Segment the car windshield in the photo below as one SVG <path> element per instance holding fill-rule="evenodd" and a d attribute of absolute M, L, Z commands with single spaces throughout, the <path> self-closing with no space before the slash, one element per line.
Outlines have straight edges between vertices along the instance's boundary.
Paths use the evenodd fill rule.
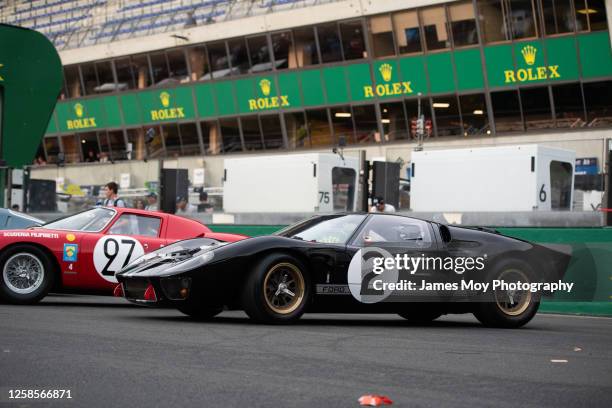
<path fill-rule="evenodd" d="M 114 210 L 106 208 L 95 208 L 80 213 L 47 223 L 42 227 L 48 229 L 56 229 L 76 231 L 96 232 L 103 230 L 115 214 Z"/>
<path fill-rule="evenodd" d="M 350 214 L 348 215 L 335 215 L 314 217 L 288 227 L 276 233 L 276 235 L 308 241 L 322 243 L 346 244 L 355 231 L 367 216 L 363 214 Z"/>

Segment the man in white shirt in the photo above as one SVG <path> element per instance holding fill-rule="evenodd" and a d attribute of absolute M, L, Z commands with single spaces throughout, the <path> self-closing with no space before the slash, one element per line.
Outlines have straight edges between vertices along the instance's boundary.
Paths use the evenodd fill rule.
<path fill-rule="evenodd" d="M 178 196 L 176 202 L 176 210 L 175 214 L 188 214 L 197 213 L 197 206 L 194 205 L 189 203 L 188 202 L 187 198 L 182 196 Z"/>
<path fill-rule="evenodd" d="M 395 207 L 393 205 L 387 204 L 385 203 L 384 198 L 380 197 L 377 197 L 375 201 L 375 205 L 371 207 L 370 212 L 377 213 L 392 213 L 396 211 Z"/>
<path fill-rule="evenodd" d="M 118 193 L 119 185 L 115 182 L 109 182 L 104 186 L 103 191 L 105 198 L 100 204 L 104 206 L 113 207 L 126 207 L 126 203 L 123 199 L 119 198 Z"/>
<path fill-rule="evenodd" d="M 154 192 L 150 192 L 146 197 L 147 201 L 147 205 L 145 206 L 145 210 L 154 211 L 158 211 L 157 194 Z"/>

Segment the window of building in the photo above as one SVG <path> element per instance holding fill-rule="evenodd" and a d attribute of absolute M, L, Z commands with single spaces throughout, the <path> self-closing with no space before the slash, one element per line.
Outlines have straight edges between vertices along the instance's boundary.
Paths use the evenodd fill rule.
<path fill-rule="evenodd" d="M 314 31 L 314 27 L 307 27 L 293 30 L 294 37 L 297 67 L 301 67 L 318 64 L 319 60 Z"/>
<path fill-rule="evenodd" d="M 191 81 L 197 81 L 201 79 L 210 79 L 210 66 L 208 62 L 207 50 L 205 46 L 198 46 L 187 49 L 187 53 L 191 71 Z"/>
<path fill-rule="evenodd" d="M 381 16 L 369 17 L 368 21 L 370 36 L 370 43 L 372 47 L 372 53 L 374 54 L 374 58 L 387 57 L 391 55 L 395 55 L 395 44 L 393 40 L 393 26 L 390 15 L 385 14 Z"/>
<path fill-rule="evenodd" d="M 167 61 L 166 54 L 162 52 L 163 53 L 151 54 L 150 59 L 152 71 L 153 79 L 153 85 L 165 85 L 169 77 L 169 73 Z"/>
<path fill-rule="evenodd" d="M 574 13 L 572 9 L 572 0 L 541 0 L 545 32 L 547 35 L 551 35 L 572 32 L 574 31 L 575 27 Z"/>
<path fill-rule="evenodd" d="M 588 127 L 593 127 L 612 126 L 612 103 L 610 97 L 612 94 L 612 81 L 604 81 L 602 82 L 584 83 L 583 87 L 586 110 L 588 117 Z"/>
<path fill-rule="evenodd" d="M 117 78 L 117 90 L 121 90 L 132 89 L 136 88 L 135 78 L 132 64 L 129 58 L 123 58 L 114 61 Z"/>
<path fill-rule="evenodd" d="M 587 11 L 586 0 L 573 0 L 574 8 L 574 15 L 576 19 L 576 31 L 586 31 L 589 29 L 588 22 L 588 16 Z"/>
<path fill-rule="evenodd" d="M 342 45 L 344 56 L 344 60 L 351 60 L 364 58 L 368 56 L 365 49 L 365 42 L 363 32 L 363 27 L 361 19 L 356 21 L 342 22 L 339 25 L 342 41 Z"/>
<path fill-rule="evenodd" d="M 221 137 L 218 124 L 216 121 L 207 121 L 205 122 L 201 122 L 200 125 L 201 130 L 204 149 L 204 153 L 207 155 L 215 155 L 220 153 L 223 151 Z"/>
<path fill-rule="evenodd" d="M 477 0 L 477 5 L 481 30 L 483 37 L 483 41 L 489 43 L 503 41 L 510 39 L 505 21 L 505 17 L 503 12 L 504 8 L 502 4 L 504 0 Z"/>
<path fill-rule="evenodd" d="M 148 59 L 146 55 L 141 55 L 139 56 L 132 57 L 133 71 L 135 76 L 137 88 L 141 89 L 149 87 L 151 84 L 151 79 Z"/>
<path fill-rule="evenodd" d="M 97 133 L 98 139 L 98 143 L 100 147 L 100 162 L 106 162 L 110 161 L 110 151 L 111 153 L 110 146 L 108 140 L 108 136 L 107 131 L 101 131 Z"/>
<path fill-rule="evenodd" d="M 38 165 L 45 165 L 47 161 L 46 158 L 46 154 L 45 154 L 43 142 L 41 142 L 37 150 L 33 164 Z"/>
<path fill-rule="evenodd" d="M 242 144 L 240 134 L 240 130 L 238 124 L 238 120 L 235 118 L 226 118 L 220 120 L 219 123 L 222 139 L 222 143 L 221 145 L 224 153 L 228 153 L 233 152 L 242 151 Z"/>
<path fill-rule="evenodd" d="M 554 127 L 554 121 L 552 115 L 552 111 L 549 91 L 549 87 L 537 87 L 533 88 L 520 89 L 520 94 L 524 120 L 525 120 L 526 130 L 533 130 L 546 129 Z"/>
<path fill-rule="evenodd" d="M 96 76 L 95 65 L 92 63 L 87 63 L 80 66 L 81 71 L 86 95 L 91 95 L 95 94 L 95 89 L 98 85 L 97 74 Z"/>
<path fill-rule="evenodd" d="M 393 21 L 395 29 L 395 37 L 398 48 L 400 54 L 408 54 L 422 51 L 421 38 L 421 32 L 420 32 L 418 16 L 416 11 L 410 11 L 408 12 L 402 12 L 393 14 Z"/>
<path fill-rule="evenodd" d="M 169 77 L 173 83 L 180 83 L 189 81 L 189 77 L 185 53 L 185 49 L 176 49 L 167 52 L 168 63 L 170 71 L 169 72 Z"/>
<path fill-rule="evenodd" d="M 249 59 L 245 39 L 241 38 L 228 41 L 230 61 L 232 69 L 232 74 L 243 74 L 249 72 Z"/>
<path fill-rule="evenodd" d="M 135 129 L 128 129 L 127 132 L 128 143 L 132 144 L 131 145 L 131 158 L 134 160 L 143 160 L 145 157 L 146 150 L 145 152 L 144 129 L 142 128 L 137 128 Z"/>
<path fill-rule="evenodd" d="M 307 110 L 306 115 L 308 130 L 310 137 L 312 147 L 331 146 L 334 144 L 332 133 L 330 128 L 327 109 L 314 109 L 312 110 Z"/>
<path fill-rule="evenodd" d="M 508 7 L 506 8 L 510 25 L 512 36 L 513 39 L 532 38 L 537 36 L 536 20 L 537 21 L 533 0 L 513 0 L 507 2 Z"/>
<path fill-rule="evenodd" d="M 224 41 L 219 42 L 207 44 L 209 59 L 212 71 L 211 77 L 215 79 L 224 77 L 230 75 L 231 72 L 229 62 L 229 58 L 227 54 L 226 45 Z M 212 79 L 206 73 L 203 78 L 199 79 Z"/>
<path fill-rule="evenodd" d="M 368 20 L 370 39 L 371 46 L 374 58 L 378 58 L 395 55 L 395 51 L 393 31 L 392 23 L 390 15 L 371 16 Z"/>
<path fill-rule="evenodd" d="M 450 4 L 449 7 L 449 11 L 451 22 L 451 29 L 453 37 L 454 46 L 457 47 L 478 44 L 478 38 L 474 13 L 473 1 L 469 0 Z"/>
<path fill-rule="evenodd" d="M 200 144 L 196 124 L 194 123 L 183 123 L 179 125 L 179 130 L 182 148 L 182 155 L 201 155 Z"/>
<path fill-rule="evenodd" d="M 608 26 L 607 24 L 607 20 L 605 4 L 605 0 L 587 0 L 587 9 L 578 9 L 575 11 L 579 14 L 584 14 L 588 15 L 589 22 L 589 26 L 591 31 L 607 30 Z"/>
<path fill-rule="evenodd" d="M 380 133 L 378 127 L 378 122 L 376 118 L 375 105 L 361 105 L 359 106 L 353 106 L 352 108 L 355 127 L 355 133 L 356 143 L 380 143 L 381 141 Z"/>
<path fill-rule="evenodd" d="M 276 69 L 297 68 L 297 63 L 294 51 L 292 35 L 291 31 L 283 31 L 285 32 L 276 33 L 271 35 L 272 49 Z"/>
<path fill-rule="evenodd" d="M 497 134 L 498 133 L 519 131 L 523 131 L 523 124 L 519 102 L 518 93 L 515 89 L 511 91 L 492 92 L 491 95 L 493 114 Z"/>
<path fill-rule="evenodd" d="M 61 136 L 62 147 L 62 151 L 64 154 L 64 159 L 66 163 L 76 163 L 80 161 L 80 152 L 79 141 L 76 135 L 73 134 Z"/>
<path fill-rule="evenodd" d="M 99 156 L 100 148 L 99 150 L 98 140 L 96 132 L 92 132 L 90 133 L 82 133 L 78 135 L 80 139 L 81 151 L 84 162 L 95 162 L 99 161 Z"/>
<path fill-rule="evenodd" d="M 108 131 L 108 138 L 110 146 L 111 158 L 113 160 L 124 160 L 127 158 L 126 151 L 126 146 L 125 141 L 124 134 L 122 130 L 117 130 L 113 131 Z"/>
<path fill-rule="evenodd" d="M 99 86 L 93 89 L 97 93 L 109 92 L 113 92 L 118 90 L 114 79 L 111 62 L 109 61 L 105 61 L 103 62 L 98 62 L 95 64 L 98 78 Z"/>
<path fill-rule="evenodd" d="M 345 144 L 351 144 L 355 143 L 354 138 L 354 132 L 355 132 L 352 114 L 350 106 L 340 106 L 336 107 L 330 108 L 333 129 L 336 143 L 340 145 Z"/>
<path fill-rule="evenodd" d="M 50 136 L 44 138 L 44 146 L 46 154 L 46 159 L 47 163 L 57 163 L 58 155 L 60 151 L 58 136 Z"/>
<path fill-rule="evenodd" d="M 448 136 L 463 135 L 462 126 L 457 98 L 454 94 L 451 96 L 438 96 L 432 97 L 432 107 L 434 108 L 437 137 Z"/>
<path fill-rule="evenodd" d="M 147 157 L 152 158 L 161 157 L 165 155 L 164 142 L 163 134 L 160 127 L 156 126 L 144 127 L 145 143 L 147 153 Z M 147 132 L 151 133 L 152 139 L 147 136 Z"/>
<path fill-rule="evenodd" d="M 385 103 L 380 105 L 381 115 L 381 120 L 384 132 L 384 142 L 393 141 L 406 140 L 410 139 L 410 135 L 405 115 L 403 104 L 402 102 L 396 102 L 394 103 Z"/>
<path fill-rule="evenodd" d="M 420 10 L 426 45 L 428 50 L 436 50 L 448 48 L 450 47 L 449 35 L 448 35 L 446 15 L 444 6 L 438 6 Z"/>
<path fill-rule="evenodd" d="M 272 69 L 270 50 L 268 46 L 268 41 L 266 35 L 247 38 L 248 48 L 251 61 L 251 65 L 250 72 L 255 73 L 268 71 Z"/>
<path fill-rule="evenodd" d="M 318 38 L 321 57 L 323 63 L 342 61 L 342 52 L 340 38 L 338 32 L 338 27 L 336 23 L 321 25 L 317 27 Z"/>
<path fill-rule="evenodd" d="M 83 94 L 80 77 L 79 70 L 77 65 L 72 65 L 70 66 L 64 66 L 64 71 L 65 85 L 68 98 L 77 98 L 82 96 Z"/>
<path fill-rule="evenodd" d="M 463 125 L 463 136 L 478 135 L 484 135 L 491 134 L 488 118 L 485 98 L 484 94 L 473 94 L 471 95 L 463 95 L 459 96 L 459 100 L 461 108 L 461 113 Z"/>
<path fill-rule="evenodd" d="M 553 96 L 556 118 L 556 126 L 560 128 L 579 128 L 585 124 L 585 114 L 583 104 L 582 90 L 580 83 L 575 84 L 557 85 L 552 87 Z"/>
<path fill-rule="evenodd" d="M 259 122 L 258 117 L 254 115 L 254 116 L 241 117 L 242 133 L 246 151 L 263 150 L 262 136 Z"/>
<path fill-rule="evenodd" d="M 277 113 L 272 115 L 264 115 L 260 116 L 261 127 L 263 130 L 264 145 L 266 150 L 276 149 L 280 149 L 285 148 L 283 140 L 282 130 L 281 126 L 280 117 Z"/>
<path fill-rule="evenodd" d="M 310 147 L 310 139 L 308 135 L 308 130 L 306 125 L 305 114 L 301 112 L 284 113 L 285 124 L 289 146 L 287 146 L 291 149 L 307 148 Z"/>
<path fill-rule="evenodd" d="M 178 128 L 177 124 L 173 123 L 169 124 L 161 125 L 161 131 L 164 139 L 164 143 L 166 154 L 166 156 L 171 157 L 179 155 L 181 152 L 181 146 Z"/>

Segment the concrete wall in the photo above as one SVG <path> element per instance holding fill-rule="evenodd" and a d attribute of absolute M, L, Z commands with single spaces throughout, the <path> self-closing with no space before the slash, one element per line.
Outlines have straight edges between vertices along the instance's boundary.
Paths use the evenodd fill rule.
<path fill-rule="evenodd" d="M 470 147 L 536 143 L 554 147 L 569 149 L 576 152 L 576 157 L 597 157 L 601 171 L 605 161 L 606 147 L 605 143 L 607 138 L 612 138 L 612 130 L 591 130 L 560 133 L 550 133 L 508 136 L 472 137 L 430 139 L 425 141 L 425 149 L 463 148 Z M 147 163 L 137 161 L 110 163 L 97 163 L 67 164 L 63 169 L 54 166 L 36 167 L 32 169 L 32 178 L 47 179 L 53 180 L 59 177 L 64 177 L 68 183 L 83 185 L 96 184 L 104 184 L 110 180 L 119 180 L 120 173 L 132 173 L 132 188 L 144 187 L 144 182 L 157 180 L 159 160 L 151 160 Z M 235 157 L 236 155 L 182 157 L 164 160 L 164 168 L 190 168 L 190 180 L 194 168 L 205 168 L 206 174 L 205 186 L 214 187 L 222 186 L 224 163 L 225 157 Z M 411 153 L 417 143 L 408 143 L 367 146 L 352 146 L 345 149 L 344 154 L 348 156 L 358 156 L 360 150 L 365 150 L 368 160 L 383 158 L 389 161 L 402 160 L 405 164 L 404 169 L 411 158 Z M 276 154 L 303 153 L 307 150 L 296 151 L 258 152 L 258 154 Z M 315 149 L 309 151 L 330 152 L 331 148 L 326 149 Z M 254 153 L 242 153 L 242 155 Z"/>

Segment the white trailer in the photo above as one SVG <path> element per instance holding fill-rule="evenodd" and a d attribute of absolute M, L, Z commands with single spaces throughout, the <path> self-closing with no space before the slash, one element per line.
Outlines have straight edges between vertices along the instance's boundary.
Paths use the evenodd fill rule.
<path fill-rule="evenodd" d="M 224 189 L 223 208 L 226 213 L 319 212 L 354 211 L 357 207 L 357 192 L 359 168 L 359 160 L 355 157 L 346 157 L 342 159 L 339 155 L 322 153 L 278 155 L 232 158 L 224 159 Z"/>
<path fill-rule="evenodd" d="M 573 199 L 575 152 L 567 150 L 533 144 L 529 145 L 507 146 L 412 152 L 411 209 L 415 211 L 521 211 L 544 210 L 571 210 Z"/>

